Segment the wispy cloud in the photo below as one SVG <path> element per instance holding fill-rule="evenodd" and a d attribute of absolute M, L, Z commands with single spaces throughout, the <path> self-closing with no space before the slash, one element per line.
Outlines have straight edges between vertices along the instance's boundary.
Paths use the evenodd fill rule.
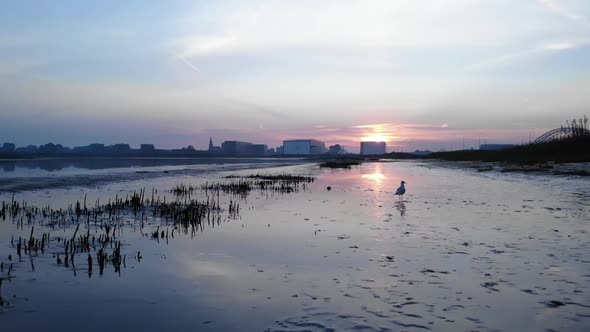
<path fill-rule="evenodd" d="M 557 43 L 549 43 L 542 46 L 543 50 L 556 51 L 561 51 L 571 49 L 578 47 L 584 43 L 564 42 L 559 42 Z"/>
<path fill-rule="evenodd" d="M 539 46 L 512 53 L 489 58 L 474 64 L 469 65 L 466 69 L 473 70 L 480 70 L 493 69 L 501 66 L 505 66 L 520 62 L 531 58 L 551 55 L 557 53 L 581 47 L 588 45 L 588 41 L 582 40 L 572 41 L 553 42 L 545 43 Z"/>
<path fill-rule="evenodd" d="M 185 58 L 182 56 L 178 56 L 179 60 L 180 60 L 186 64 L 191 68 L 196 71 L 200 73 L 201 71 L 193 64 Z"/>
<path fill-rule="evenodd" d="M 572 21 L 579 22 L 588 26 L 590 26 L 590 20 L 589 18 L 569 10 L 562 6 L 557 4 L 554 0 L 536 0 L 540 5 L 547 10 L 560 16 Z"/>
<path fill-rule="evenodd" d="M 494 6 L 471 0 L 433 1 L 427 5 L 414 1 L 366 0 L 343 0 L 335 3 L 331 2 L 315 1 L 312 6 L 305 6 L 303 2 L 293 2 L 264 1 L 257 7 L 233 8 L 216 17 L 210 18 L 209 33 L 197 32 L 183 36 L 177 42 L 179 49 L 177 53 L 185 57 L 254 53 L 281 48 L 331 47 L 342 48 L 361 48 L 434 47 L 460 45 L 479 45 L 496 44 L 520 32 L 526 25 L 520 25 L 515 29 L 490 19 L 495 11 L 503 11 L 502 4 Z"/>

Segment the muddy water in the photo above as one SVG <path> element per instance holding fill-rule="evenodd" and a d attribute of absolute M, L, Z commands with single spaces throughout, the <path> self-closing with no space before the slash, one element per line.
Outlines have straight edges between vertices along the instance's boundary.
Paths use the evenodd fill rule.
<path fill-rule="evenodd" d="M 89 202 L 112 199 L 142 188 L 156 188 L 160 196 L 179 182 L 196 184 L 215 181 L 227 175 L 288 172 L 318 177 L 308 190 L 282 195 L 254 191 L 241 204 L 240 217 L 209 224 L 195 234 L 176 233 L 175 238 L 156 240 L 144 234 L 162 223 L 150 219 L 142 230 L 131 218 L 118 235 L 127 256 L 126 266 L 118 273 L 109 265 L 101 276 L 96 270 L 90 275 L 82 255 L 75 268 L 56 263 L 59 243 L 43 255 L 17 257 L 11 236 L 28 236 L 29 227 L 18 228 L 13 220 L 0 221 L 0 260 L 6 266 L 0 275 L 7 278 L 8 255 L 12 256 L 11 278 L 3 281 L 1 293 L 6 303 L 0 309 L 2 331 L 31 330 L 155 330 L 336 331 L 344 330 L 379 331 L 496 331 L 587 331 L 590 327 L 590 182 L 583 178 L 490 173 L 481 174 L 467 170 L 443 168 L 420 162 L 370 163 L 350 170 L 321 170 L 310 164 L 256 170 L 234 169 L 195 174 L 175 174 L 96 184 L 91 188 L 76 183 L 55 189 L 17 191 L 15 198 L 40 205 L 65 206 L 87 196 Z M 50 232 L 52 237 L 69 236 L 74 230 L 38 225 L 35 232 Z M 402 179 L 407 182 L 407 193 L 402 202 L 392 195 Z M 11 200 L 10 194 L 4 193 L 0 199 Z M 231 198 L 221 197 L 222 207 Z M 134 258 L 140 251 L 141 259 Z"/>

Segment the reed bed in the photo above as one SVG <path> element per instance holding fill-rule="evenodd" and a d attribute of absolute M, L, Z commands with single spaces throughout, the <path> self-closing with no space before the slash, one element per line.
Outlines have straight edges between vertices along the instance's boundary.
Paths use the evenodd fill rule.
<path fill-rule="evenodd" d="M 126 268 L 128 258 L 139 263 L 142 258 L 141 252 L 125 254 L 127 244 L 121 238 L 122 227 L 137 227 L 142 237 L 149 238 L 157 242 L 168 241 L 180 233 L 194 237 L 197 232 L 202 232 L 206 226 L 213 227 L 224 221 L 230 221 L 240 218 L 240 200 L 256 190 L 269 194 L 278 193 L 284 194 L 307 189 L 306 185 L 316 180 L 312 177 L 289 175 L 258 175 L 242 176 L 229 176 L 218 182 L 199 185 L 180 184 L 167 191 L 170 195 L 159 196 L 155 188 L 148 193 L 143 189 L 102 202 L 97 200 L 89 204 L 86 196 L 64 208 L 53 208 L 49 206 L 33 206 L 24 201 L 17 201 L 14 197 L 8 202 L 2 201 L 0 207 L 0 219 L 4 221 L 9 220 L 16 226 L 19 236 L 13 235 L 10 243 L 15 251 L 15 262 L 10 254 L 8 262 L 0 261 L 0 305 L 7 303 L 2 298 L 1 287 L 3 281 L 12 279 L 13 263 L 22 263 L 28 258 L 34 272 L 34 258 L 47 254 L 53 255 L 56 265 L 73 270 L 74 274 L 85 270 L 90 278 L 97 269 L 101 276 L 108 267 L 120 275 L 122 270 Z M 58 236 L 51 234 L 60 231 Z"/>

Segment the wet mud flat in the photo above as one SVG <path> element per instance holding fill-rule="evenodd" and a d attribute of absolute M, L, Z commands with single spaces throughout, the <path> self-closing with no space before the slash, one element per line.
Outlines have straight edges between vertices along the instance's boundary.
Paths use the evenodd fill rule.
<path fill-rule="evenodd" d="M 311 165 L 293 166 L 263 170 L 239 170 L 201 176 L 134 181 L 103 186 L 101 190 L 80 188 L 50 192 L 24 192 L 2 197 L 6 203 L 0 223 L 1 296 L 0 323 L 5 331 L 58 329 L 73 330 L 83 324 L 90 330 L 115 329 L 176 330 L 331 331 L 474 331 L 586 331 L 590 326 L 590 252 L 588 183 L 562 178 L 542 179 L 490 173 L 480 174 L 457 169 L 430 168 L 411 162 L 394 163 L 368 163 L 346 170 L 327 170 Z M 409 191 L 401 202 L 392 193 L 403 178 Z M 22 202 L 35 200 L 34 207 Z M 281 174 L 298 175 L 280 179 Z M 63 198 L 59 207 L 55 196 Z"/>

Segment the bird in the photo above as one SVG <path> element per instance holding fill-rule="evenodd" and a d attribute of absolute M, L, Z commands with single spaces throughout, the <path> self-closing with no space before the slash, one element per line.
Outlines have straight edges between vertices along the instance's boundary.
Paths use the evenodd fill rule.
<path fill-rule="evenodd" d="M 400 198 L 401 201 L 403 195 L 404 195 L 406 191 L 405 184 L 406 182 L 402 180 L 401 183 L 400 187 L 397 189 L 394 195 L 398 195 Z"/>

